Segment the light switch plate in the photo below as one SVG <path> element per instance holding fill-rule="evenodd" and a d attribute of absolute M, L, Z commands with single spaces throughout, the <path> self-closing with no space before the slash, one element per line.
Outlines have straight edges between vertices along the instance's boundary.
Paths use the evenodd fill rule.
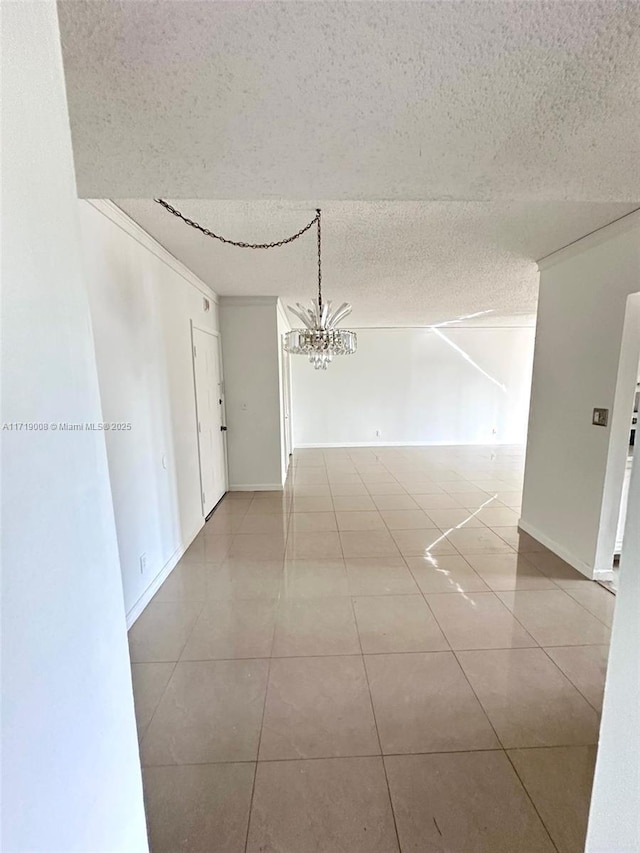
<path fill-rule="evenodd" d="M 594 408 L 593 411 L 592 424 L 598 426 L 606 427 L 608 423 L 608 418 L 609 410 L 605 408 Z"/>

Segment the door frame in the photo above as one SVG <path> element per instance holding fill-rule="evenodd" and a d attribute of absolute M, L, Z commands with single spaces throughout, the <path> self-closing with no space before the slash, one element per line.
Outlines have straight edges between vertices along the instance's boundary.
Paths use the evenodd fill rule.
<path fill-rule="evenodd" d="M 640 290 L 627 295 L 626 299 L 616 381 L 611 412 L 601 508 L 596 543 L 594 579 L 610 581 L 614 579 L 613 563 L 627 459 L 630 427 L 632 418 L 640 357 Z"/>
<path fill-rule="evenodd" d="M 283 402 L 283 422 L 284 438 L 287 472 L 289 465 L 289 458 L 293 453 L 292 395 L 291 366 L 291 356 L 284 348 L 284 336 L 282 336 L 281 344 L 282 348 L 282 360 L 281 358 L 282 372 Z"/>
<path fill-rule="evenodd" d="M 196 374 L 194 329 L 217 338 L 218 359 L 220 374 L 221 395 L 222 403 L 222 421 L 226 425 L 226 404 L 224 374 L 222 355 L 221 337 L 219 331 L 203 327 L 194 323 L 193 319 L 190 319 L 190 331 L 191 353 L 193 387 L 194 397 L 195 429 L 198 457 L 198 474 L 200 495 L 201 511 L 204 519 L 206 517 L 203 499 L 202 464 L 201 455 Z M 227 494 L 229 481 L 228 470 L 227 436 L 225 431 L 222 436 L 224 463 L 224 490 L 223 494 Z"/>

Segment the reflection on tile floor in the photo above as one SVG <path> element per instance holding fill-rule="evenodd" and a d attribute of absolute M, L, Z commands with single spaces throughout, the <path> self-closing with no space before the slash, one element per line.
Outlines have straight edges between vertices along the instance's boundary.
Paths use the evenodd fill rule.
<path fill-rule="evenodd" d="M 459 853 L 582 853 L 595 757 L 614 598 L 518 529 L 523 463 L 522 448 L 431 448 L 360 448 L 296 451 L 284 493 L 234 493 L 227 495 L 130 632 L 132 669 L 152 853 L 259 853 L 385 853 L 413 851 Z"/>

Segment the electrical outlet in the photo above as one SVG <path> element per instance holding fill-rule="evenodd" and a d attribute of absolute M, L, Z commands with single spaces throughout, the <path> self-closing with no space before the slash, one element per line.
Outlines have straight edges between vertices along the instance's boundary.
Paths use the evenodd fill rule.
<path fill-rule="evenodd" d="M 145 573 L 147 564 L 147 557 L 146 553 L 144 553 L 140 555 L 139 559 L 140 569 L 140 573 L 143 574 Z"/>

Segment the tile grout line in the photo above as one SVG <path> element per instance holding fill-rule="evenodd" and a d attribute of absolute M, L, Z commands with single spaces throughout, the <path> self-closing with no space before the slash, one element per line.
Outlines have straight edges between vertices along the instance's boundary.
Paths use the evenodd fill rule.
<path fill-rule="evenodd" d="M 195 629 L 195 627 L 206 605 L 206 601 L 203 601 L 193 621 L 192 627 L 189 631 L 184 643 L 181 648 L 176 661 L 152 661 L 146 662 L 142 661 L 130 662 L 131 664 L 136 663 L 173 663 L 173 667 L 171 673 L 148 722 L 141 737 L 139 737 L 139 751 L 143 742 L 164 697 L 170 685 L 181 657 Z M 134 707 L 135 705 L 135 696 L 134 698 Z"/>
<path fill-rule="evenodd" d="M 146 768 L 169 767 L 191 767 L 246 764 L 250 765 L 318 761 L 340 761 L 346 759 L 377 758 L 402 758 L 418 756 L 447 755 L 458 755 L 470 753 L 504 753 L 510 750 L 525 751 L 567 749 L 579 748 L 583 749 L 596 748 L 597 744 L 589 743 L 575 743 L 571 744 L 560 744 L 552 746 L 535 746 L 511 747 L 507 749 L 501 746 L 477 748 L 468 748 L 456 750 L 435 750 L 431 752 L 422 751 L 401 753 L 397 752 L 383 753 L 374 752 L 365 754 L 345 755 L 322 755 L 303 758 L 297 757 L 271 758 L 258 761 L 251 759 L 226 760 L 214 761 L 172 763 L 166 764 L 159 763 L 147 764 Z"/>
<path fill-rule="evenodd" d="M 553 847 L 557 853 L 561 853 L 551 834 L 550 830 L 547 826 L 534 801 L 532 796 L 520 775 L 506 748 L 504 751 L 507 759 L 530 802 Z"/>
<path fill-rule="evenodd" d="M 558 849 L 550 833 L 537 808 L 529 791 L 517 772 L 511 760 L 507 749 L 494 726 L 484 706 L 474 688 L 455 651 L 452 652 L 463 675 L 475 697 L 495 735 L 497 740 L 501 747 L 502 751 L 512 767 L 523 789 L 550 841 L 554 849 L 559 853 Z"/>
<path fill-rule="evenodd" d="M 264 721 L 271 670 L 271 659 L 268 659 L 267 670 L 267 674 L 259 734 L 255 761 L 246 763 L 254 763 L 254 772 L 248 814 L 244 848 L 245 852 L 247 851 L 252 814 L 253 810 L 254 798 L 260 751 Z M 274 626 L 274 635 L 275 633 L 275 624 Z"/>
<path fill-rule="evenodd" d="M 553 659 L 547 652 L 545 647 L 532 635 L 514 613 L 508 609 L 494 591 L 495 596 L 515 620 L 537 645 L 524 647 L 520 646 L 516 647 L 512 646 L 487 648 L 459 649 L 455 650 L 452 648 L 453 653 L 457 656 L 456 652 L 481 651 L 509 651 L 521 649 L 541 649 L 554 665 L 562 677 L 568 681 L 572 685 L 588 704 L 600 717 L 600 712 L 592 704 L 583 693 Z M 443 634 L 449 643 L 444 630 L 440 625 L 434 612 L 431 611 Z M 577 647 L 581 648 L 608 644 L 584 644 Z M 560 648 L 573 648 L 577 646 L 565 645 L 556 646 L 549 646 L 549 648 L 559 647 Z M 429 608 L 429 602 L 425 599 L 425 602 Z M 462 670 L 462 665 L 460 664 Z"/>
<path fill-rule="evenodd" d="M 512 592 L 514 595 L 519 593 L 540 593 L 557 592 L 558 590 L 565 593 L 569 599 L 570 599 L 589 615 L 609 630 L 609 634 L 611 630 L 610 626 L 609 626 L 593 614 L 586 608 L 583 606 L 561 587 L 556 584 L 557 589 L 552 588 L 548 589 L 536 589 L 506 590 L 494 591 L 497 595 L 497 592 Z M 500 599 L 502 603 L 525 630 L 530 633 L 528 630 L 517 616 L 514 611 L 511 611 L 504 602 Z M 610 643 L 604 643 L 581 644 L 584 645 L 607 645 Z M 554 644 L 556 645 L 568 645 L 566 644 Z M 537 644 L 542 647 L 542 643 Z"/>
<path fill-rule="evenodd" d="M 601 709 L 596 708 L 583 692 L 563 670 L 548 652 L 546 647 L 540 646 L 547 657 L 554 665 L 563 677 L 574 687 L 587 703 L 596 713 L 598 717 L 598 734 L 599 732 L 602 712 Z M 550 646 L 547 648 L 576 648 L 572 646 Z M 588 648 L 592 647 L 590 644 L 585 646 L 579 646 L 579 648 Z M 593 644 L 594 647 L 603 644 Z M 595 746 L 598 747 L 598 741 Z"/>
<path fill-rule="evenodd" d="M 598 616 L 590 610 L 578 600 L 574 598 L 568 590 L 560 587 L 571 599 L 573 601 L 590 615 L 603 625 L 608 629 L 610 634 L 612 626 L 607 623 Z M 599 586 L 601 585 L 597 581 L 593 580 L 590 582 Z M 586 582 L 590 580 L 585 577 Z M 613 594 L 614 599 L 617 597 Z M 615 604 L 614 607 L 615 610 Z"/>
<path fill-rule="evenodd" d="M 485 650 L 457 650 L 451 649 L 451 652 L 455 658 L 459 668 L 463 675 L 485 716 L 494 733 L 499 744 L 502 750 L 507 754 L 507 748 L 503 743 L 488 714 L 484 706 L 467 675 L 459 659 L 457 651 L 487 651 Z M 447 640 L 446 635 L 439 622 L 435 613 L 431 611 L 434 618 L 440 629 Z M 508 651 L 511 649 L 492 649 L 488 651 L 500 651 L 504 650 Z M 425 602 L 429 608 L 428 602 L 425 597 Z M 527 790 L 527 795 L 529 795 Z"/>
<path fill-rule="evenodd" d="M 154 708 L 153 712 L 144 729 L 139 735 L 138 738 L 139 754 L 140 754 L 143 742 L 152 722 L 155 717 L 159 707 L 173 677 L 178 662 L 177 660 L 173 662 L 171 673 L 157 703 Z M 134 696 L 134 708 L 135 706 L 135 694 Z M 149 662 L 153 664 L 157 662 Z M 141 763 L 141 769 L 142 767 L 142 761 Z"/>
<path fill-rule="evenodd" d="M 216 662 L 246 661 L 271 659 L 276 660 L 287 660 L 307 658 L 330 657 L 357 657 L 358 653 L 334 652 L 336 653 L 279 655 L 259 655 L 236 657 L 212 657 L 182 658 L 178 660 L 148 661 L 136 661 L 133 665 L 141 665 Z M 453 649 L 450 645 L 448 649 L 432 650 L 420 650 L 375 652 L 371 651 L 363 652 L 364 656 L 370 656 L 412 654 L 442 654 L 451 651 L 462 652 L 486 652 L 532 650 L 552 648 L 596 648 L 604 644 L 583 644 L 581 645 L 544 646 L 494 647 L 476 647 Z M 363 598 L 424 597 L 420 594 L 408 593 L 390 596 L 382 595 L 363 596 L 359 595 L 346 596 L 326 596 L 310 598 L 291 598 L 286 601 L 316 601 L 336 598 L 341 600 Z M 431 612 L 445 639 L 449 642 L 432 610 Z M 570 680 L 566 674 L 558 667 L 566 679 Z M 260 601 L 258 598 L 249 601 Z M 425 602 L 430 611 L 428 602 Z"/>
<path fill-rule="evenodd" d="M 379 730 L 367 668 L 363 650 L 359 626 L 355 610 L 354 597 L 350 595 L 351 608 L 356 632 L 360 649 L 360 657 L 365 677 L 371 710 L 380 752 L 380 760 L 382 765 L 393 822 L 398 851 L 400 853 L 401 848 L 395 811 L 391 794 L 390 787 Z M 343 560 L 345 559 L 343 550 Z"/>

